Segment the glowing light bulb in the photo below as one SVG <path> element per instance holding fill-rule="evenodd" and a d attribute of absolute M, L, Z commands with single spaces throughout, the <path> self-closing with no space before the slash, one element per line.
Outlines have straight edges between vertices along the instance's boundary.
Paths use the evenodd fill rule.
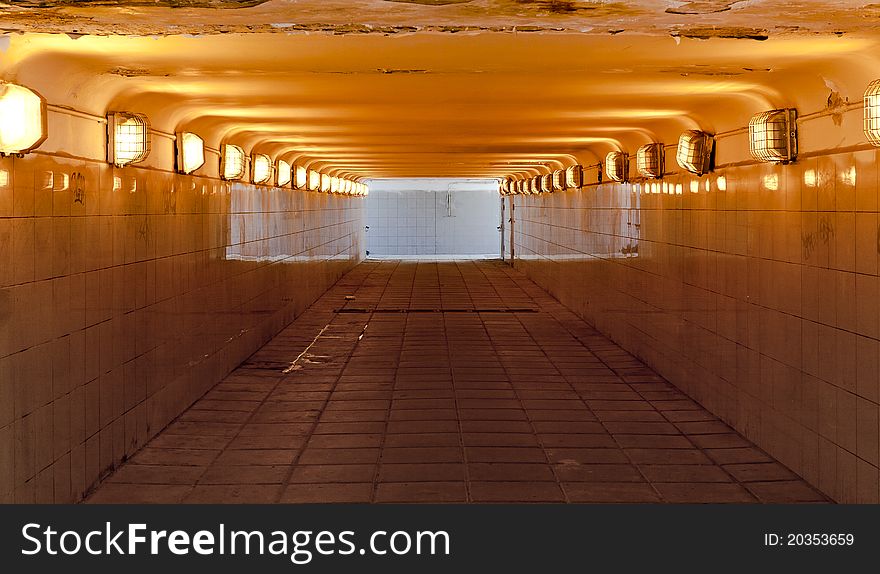
<path fill-rule="evenodd" d="M 10 83 L 0 82 L 0 153 L 24 153 L 38 146 L 45 140 L 47 135 L 46 122 L 46 110 L 45 103 L 41 96 L 27 88 Z"/>
<path fill-rule="evenodd" d="M 191 132 L 180 132 L 176 134 L 178 169 L 181 173 L 190 174 L 204 165 L 205 161 L 204 148 L 204 143 L 201 137 Z"/>
<path fill-rule="evenodd" d="M 146 117 L 142 115 L 122 112 L 115 112 L 108 115 L 108 156 L 109 162 L 119 167 L 143 161 L 148 155 L 150 150 L 149 143 L 149 127 Z"/>
<path fill-rule="evenodd" d="M 291 177 L 292 173 L 290 164 L 288 162 L 278 159 L 276 168 L 277 178 L 276 185 L 280 187 L 287 186 L 291 181 Z"/>
<path fill-rule="evenodd" d="M 298 165 L 295 169 L 294 186 L 297 189 L 305 189 L 308 185 L 308 170 L 303 166 Z"/>
<path fill-rule="evenodd" d="M 223 144 L 221 152 L 221 174 L 224 180 L 238 180 L 245 176 L 246 165 L 244 152 L 241 147 L 230 144 Z"/>
<path fill-rule="evenodd" d="M 271 159 L 267 155 L 261 154 L 253 154 L 252 159 L 252 182 L 255 184 L 261 184 L 266 183 L 271 179 L 272 165 Z"/>

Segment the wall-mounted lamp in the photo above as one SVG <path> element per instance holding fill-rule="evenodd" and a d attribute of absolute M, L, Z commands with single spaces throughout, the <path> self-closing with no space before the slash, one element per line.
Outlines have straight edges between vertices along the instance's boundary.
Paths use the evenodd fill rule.
<path fill-rule="evenodd" d="M 204 165 L 205 161 L 204 148 L 204 143 L 201 137 L 191 132 L 178 132 L 176 135 L 175 147 L 176 145 L 177 170 L 181 173 L 186 174 L 190 174 Z"/>
<path fill-rule="evenodd" d="M 291 170 L 291 166 L 288 162 L 279 159 L 276 163 L 276 185 L 279 187 L 284 187 L 290 184 L 292 175 Z"/>
<path fill-rule="evenodd" d="M 702 175 L 709 172 L 712 166 L 712 158 L 714 147 L 714 137 L 706 132 L 695 130 L 688 130 L 681 134 L 677 150 L 676 158 L 679 165 L 684 169 L 697 175 Z"/>
<path fill-rule="evenodd" d="M 237 145 L 229 144 L 223 144 L 221 147 L 221 162 L 220 171 L 221 177 L 225 180 L 240 180 L 245 176 L 246 166 L 246 158 L 243 149 Z"/>
<path fill-rule="evenodd" d="M 566 187 L 579 189 L 583 184 L 583 169 L 581 165 L 575 165 L 567 168 L 565 172 Z"/>
<path fill-rule="evenodd" d="M 555 191 L 562 191 L 566 189 L 566 183 L 565 170 L 560 169 L 556 170 L 552 173 L 552 186 Z"/>
<path fill-rule="evenodd" d="M 791 108 L 767 111 L 757 114 L 750 119 L 749 126 L 749 138 L 750 152 L 755 159 L 766 162 L 787 163 L 795 159 L 797 152 L 797 130 L 796 125 L 797 111 Z"/>
<path fill-rule="evenodd" d="M 608 152 L 605 161 L 605 171 L 610 179 L 617 182 L 623 182 L 627 181 L 628 175 L 628 167 L 629 163 L 627 154 L 619 151 Z"/>
<path fill-rule="evenodd" d="M 296 189 L 307 189 L 309 181 L 308 171 L 305 167 L 300 165 L 296 165 L 294 169 L 294 173 L 293 186 Z"/>
<path fill-rule="evenodd" d="M 272 161 L 266 154 L 253 154 L 251 163 L 252 167 L 251 179 L 254 184 L 264 184 L 270 181 L 272 173 Z"/>
<path fill-rule="evenodd" d="M 47 137 L 46 101 L 37 93 L 25 87 L 0 81 L 0 154 L 24 154 L 39 146 Z"/>
<path fill-rule="evenodd" d="M 530 185 L 529 189 L 530 193 L 535 194 L 539 194 L 541 191 L 541 176 L 535 176 L 530 179 Z"/>
<path fill-rule="evenodd" d="M 320 174 L 320 191 L 326 193 L 330 192 L 332 185 L 330 176 L 326 174 Z"/>
<path fill-rule="evenodd" d="M 552 173 L 540 176 L 540 190 L 545 193 L 549 193 L 554 191 L 553 184 L 553 177 Z"/>
<path fill-rule="evenodd" d="M 309 170 L 308 177 L 308 191 L 319 191 L 321 188 L 321 174 L 314 170 Z"/>
<path fill-rule="evenodd" d="M 644 177 L 657 179 L 662 178 L 665 170 L 665 149 L 663 143 L 649 143 L 638 148 L 636 156 L 637 170 Z"/>
<path fill-rule="evenodd" d="M 107 116 L 108 138 L 108 162 L 118 167 L 123 167 L 129 164 L 141 162 L 150 154 L 149 124 L 145 115 L 123 112 L 112 112 Z"/>
<path fill-rule="evenodd" d="M 880 79 L 873 81 L 869 84 L 865 93 L 863 102 L 864 108 L 864 133 L 871 144 L 875 146 L 880 146 Z"/>

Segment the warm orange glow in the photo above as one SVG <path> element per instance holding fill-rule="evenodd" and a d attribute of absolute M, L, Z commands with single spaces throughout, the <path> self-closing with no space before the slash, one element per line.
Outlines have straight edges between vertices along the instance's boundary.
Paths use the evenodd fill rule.
<path fill-rule="evenodd" d="M 221 151 L 221 177 L 226 180 L 240 180 L 245 176 L 246 166 L 246 158 L 242 148 L 232 144 L 223 144 Z"/>
<path fill-rule="evenodd" d="M 280 187 L 284 187 L 290 184 L 292 175 L 291 171 L 291 167 L 288 162 L 279 159 L 276 163 L 276 185 Z"/>
<path fill-rule="evenodd" d="M 205 161 L 204 148 L 204 143 L 201 137 L 191 132 L 178 132 L 176 136 L 178 171 L 185 174 L 190 174 L 204 165 Z"/>
<path fill-rule="evenodd" d="M 149 127 L 146 117 L 140 114 L 134 114 L 122 112 L 115 112 L 108 115 L 108 161 L 118 167 L 122 167 L 128 164 L 142 162 L 150 152 Z"/>
<path fill-rule="evenodd" d="M 321 188 L 321 184 L 322 178 L 320 173 L 314 170 L 310 170 L 308 174 L 308 190 L 313 191 L 319 191 Z"/>
<path fill-rule="evenodd" d="M 309 177 L 308 170 L 304 166 L 298 165 L 295 168 L 294 187 L 297 189 L 307 189 L 309 182 Z"/>
<path fill-rule="evenodd" d="M 41 96 L 27 88 L 10 83 L 0 82 L 0 153 L 23 153 L 31 150 L 38 146 L 45 140 L 47 135 L 46 120 L 46 106 Z"/>

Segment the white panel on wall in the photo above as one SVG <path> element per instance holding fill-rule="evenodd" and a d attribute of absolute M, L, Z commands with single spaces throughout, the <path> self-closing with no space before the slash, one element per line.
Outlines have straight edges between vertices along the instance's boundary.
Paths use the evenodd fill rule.
<path fill-rule="evenodd" d="M 380 179 L 370 181 L 370 192 L 366 202 L 367 250 L 369 255 L 383 257 L 423 255 L 450 255 L 499 256 L 500 248 L 500 202 L 497 182 L 492 180 L 432 179 Z"/>

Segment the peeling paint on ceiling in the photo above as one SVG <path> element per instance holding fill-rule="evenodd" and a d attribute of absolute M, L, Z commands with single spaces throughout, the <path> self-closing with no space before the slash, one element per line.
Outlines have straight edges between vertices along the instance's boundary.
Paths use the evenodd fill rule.
<path fill-rule="evenodd" d="M 492 32 L 583 33 L 596 34 L 621 33 L 665 36 L 683 29 L 741 29 L 760 30 L 756 36 L 776 36 L 796 34 L 872 33 L 880 22 L 880 4 L 854 0 L 635 0 L 631 1 L 601 0 L 296 0 L 91 0 L 0 0 L 0 31 L 90 34 L 168 35 L 240 33 L 285 33 L 370 34 Z M 753 34 L 729 34 L 722 36 L 751 38 Z"/>

